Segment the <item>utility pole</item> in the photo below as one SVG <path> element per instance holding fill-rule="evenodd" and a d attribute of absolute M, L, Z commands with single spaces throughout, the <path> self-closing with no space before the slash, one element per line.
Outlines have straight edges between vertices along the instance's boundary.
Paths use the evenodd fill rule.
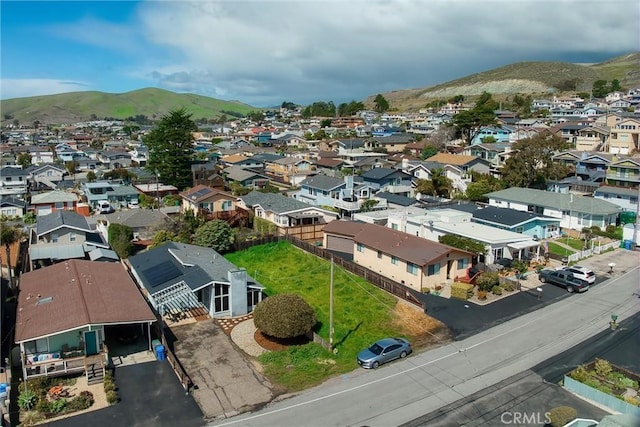
<path fill-rule="evenodd" d="M 334 336 L 333 319 L 333 301 L 334 279 L 334 260 L 332 256 L 331 260 L 330 279 L 330 309 L 329 332 L 329 339 L 330 349 L 332 352 L 334 348 L 333 341 Z"/>

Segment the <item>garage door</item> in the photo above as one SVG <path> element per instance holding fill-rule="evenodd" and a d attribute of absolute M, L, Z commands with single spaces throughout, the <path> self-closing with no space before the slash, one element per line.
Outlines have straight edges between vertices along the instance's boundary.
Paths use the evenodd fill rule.
<path fill-rule="evenodd" d="M 351 254 L 353 254 L 353 248 L 354 244 L 352 239 L 347 237 L 332 235 L 327 235 L 327 248 L 325 249 Z"/>
<path fill-rule="evenodd" d="M 41 216 L 50 214 L 52 213 L 52 209 L 51 206 L 43 206 L 37 208 L 37 213 L 36 211 L 37 216 Z"/>

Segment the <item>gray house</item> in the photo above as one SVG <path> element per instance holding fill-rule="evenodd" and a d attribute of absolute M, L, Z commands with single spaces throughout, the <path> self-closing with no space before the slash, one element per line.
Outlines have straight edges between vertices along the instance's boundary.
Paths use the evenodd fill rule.
<path fill-rule="evenodd" d="M 262 300 L 264 287 L 248 275 L 246 270 L 236 267 L 213 249 L 199 246 L 173 242 L 168 242 L 163 245 L 129 258 L 131 272 L 140 286 L 146 290 L 147 297 L 156 310 L 163 315 L 183 315 L 191 311 L 200 312 L 205 311 L 213 317 L 231 317 L 244 315 L 251 312 L 255 306 Z"/>

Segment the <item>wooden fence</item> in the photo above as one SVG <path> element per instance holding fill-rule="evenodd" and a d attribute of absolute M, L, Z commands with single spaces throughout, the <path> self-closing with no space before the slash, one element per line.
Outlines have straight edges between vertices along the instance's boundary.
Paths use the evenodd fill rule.
<path fill-rule="evenodd" d="M 284 240 L 301 249 L 307 252 L 327 260 L 333 259 L 335 264 L 350 272 L 363 278 L 369 282 L 395 296 L 413 304 L 425 310 L 426 308 L 423 303 L 417 296 L 419 292 L 407 286 L 392 280 L 355 263 L 339 257 L 326 249 L 304 241 L 290 235 L 283 236 L 267 236 L 263 238 L 239 243 L 234 245 L 235 250 L 242 250 L 254 246 L 269 243 L 275 243 Z"/>
<path fill-rule="evenodd" d="M 186 392 L 189 392 L 193 384 L 192 380 L 176 356 L 173 350 L 173 345 L 170 346 L 165 333 L 165 328 L 166 326 L 162 317 L 162 316 L 155 312 L 157 320 L 152 326 L 162 345 L 164 346 L 165 350 L 166 359 L 178 377 L 179 380 Z"/>

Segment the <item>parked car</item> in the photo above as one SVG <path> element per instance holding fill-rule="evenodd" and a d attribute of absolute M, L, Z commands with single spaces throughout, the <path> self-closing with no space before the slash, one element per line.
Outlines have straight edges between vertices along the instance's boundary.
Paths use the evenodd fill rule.
<path fill-rule="evenodd" d="M 410 343 L 405 338 L 385 338 L 377 341 L 367 348 L 359 352 L 357 356 L 357 363 L 364 368 L 370 368 L 375 369 L 382 364 L 399 358 L 403 358 L 410 354 L 412 351 Z"/>
<path fill-rule="evenodd" d="M 594 283 L 596 279 L 596 275 L 591 269 L 581 266 L 574 265 L 569 267 L 564 267 L 564 270 L 569 271 L 573 273 L 574 277 L 584 280 L 590 284 Z"/>
<path fill-rule="evenodd" d="M 132 200 L 128 202 L 128 208 L 130 209 L 134 209 L 139 208 L 139 204 L 138 200 Z"/>
<path fill-rule="evenodd" d="M 97 206 L 99 214 L 106 214 L 114 212 L 115 210 L 108 201 L 104 200 L 102 200 L 97 202 Z"/>
<path fill-rule="evenodd" d="M 539 280 L 543 283 L 548 283 L 563 287 L 569 292 L 586 292 L 589 288 L 589 283 L 586 281 L 579 278 L 575 277 L 573 273 L 564 269 L 557 270 L 549 269 L 544 269 L 539 272 Z"/>
<path fill-rule="evenodd" d="M 513 260 L 509 258 L 497 258 L 494 262 L 494 264 L 500 265 L 504 267 L 505 268 L 511 268 L 513 263 Z"/>

